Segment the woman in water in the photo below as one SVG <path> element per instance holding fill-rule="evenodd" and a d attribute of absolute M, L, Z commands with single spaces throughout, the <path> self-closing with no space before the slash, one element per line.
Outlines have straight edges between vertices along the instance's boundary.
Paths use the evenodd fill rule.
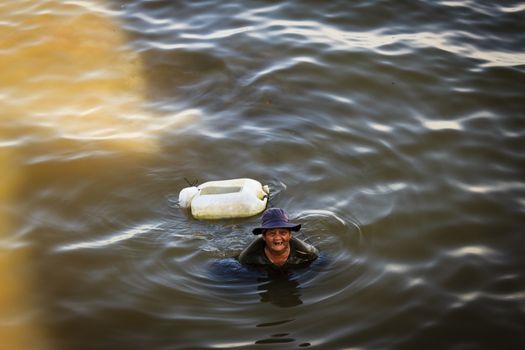
<path fill-rule="evenodd" d="M 293 237 L 292 231 L 296 232 L 300 230 L 302 224 L 296 224 L 289 222 L 287 213 L 281 208 L 270 208 L 263 213 L 261 226 L 256 228 L 252 231 L 254 235 L 261 235 L 242 251 L 238 258 L 243 265 L 274 267 L 282 268 L 301 267 L 305 267 L 318 258 L 319 252 L 317 248 L 297 238 Z"/>

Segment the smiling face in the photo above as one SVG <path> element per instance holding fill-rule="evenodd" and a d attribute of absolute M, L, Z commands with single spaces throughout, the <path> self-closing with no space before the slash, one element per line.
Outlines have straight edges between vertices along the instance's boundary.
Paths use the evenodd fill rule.
<path fill-rule="evenodd" d="M 266 244 L 266 247 L 272 255 L 279 255 L 288 253 L 290 247 L 289 242 L 292 238 L 292 234 L 290 229 L 280 228 L 273 229 L 267 230 L 261 235 Z"/>

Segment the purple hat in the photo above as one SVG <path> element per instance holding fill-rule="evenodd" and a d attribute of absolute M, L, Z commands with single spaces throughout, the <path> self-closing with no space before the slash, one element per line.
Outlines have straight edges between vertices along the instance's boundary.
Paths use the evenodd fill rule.
<path fill-rule="evenodd" d="M 265 211 L 262 217 L 262 225 L 252 230 L 253 234 L 256 235 L 261 234 L 264 230 L 278 228 L 285 228 L 289 229 L 293 231 L 299 231 L 301 227 L 301 224 L 290 223 L 287 214 L 283 209 L 279 208 L 270 208 Z"/>

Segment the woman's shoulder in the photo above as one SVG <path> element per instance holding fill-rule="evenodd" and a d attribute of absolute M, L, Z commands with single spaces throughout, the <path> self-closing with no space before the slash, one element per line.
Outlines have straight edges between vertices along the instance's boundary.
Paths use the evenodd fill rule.
<path fill-rule="evenodd" d="M 237 258 L 241 264 L 259 264 L 264 263 L 262 260 L 264 256 L 264 240 L 260 237 L 251 242 L 239 255 Z"/>
<path fill-rule="evenodd" d="M 292 241 L 292 246 L 296 257 L 300 262 L 311 261 L 316 260 L 319 255 L 319 250 L 314 246 L 308 243 L 307 243 L 300 239 L 293 237 L 291 243 Z"/>

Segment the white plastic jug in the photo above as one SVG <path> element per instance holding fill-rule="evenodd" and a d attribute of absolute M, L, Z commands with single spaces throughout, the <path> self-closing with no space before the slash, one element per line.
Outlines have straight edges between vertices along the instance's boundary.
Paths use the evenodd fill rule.
<path fill-rule="evenodd" d="M 215 181 L 206 182 L 198 186 L 187 187 L 181 190 L 179 194 L 179 206 L 186 208 L 191 208 L 192 216 L 198 219 L 215 219 L 247 217 L 259 214 L 266 208 L 269 192 L 268 186 L 264 186 L 259 182 L 255 180 L 247 178 Z"/>

